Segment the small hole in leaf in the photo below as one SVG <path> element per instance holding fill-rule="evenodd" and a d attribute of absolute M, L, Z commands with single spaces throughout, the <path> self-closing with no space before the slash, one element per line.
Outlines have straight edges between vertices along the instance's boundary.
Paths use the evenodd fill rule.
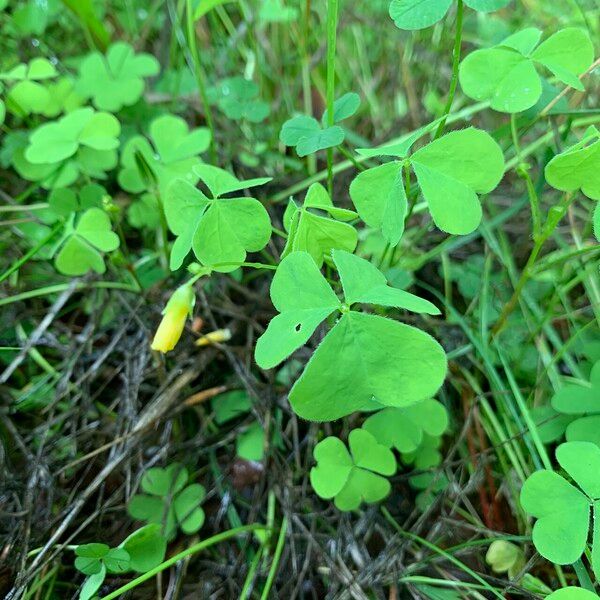
<path fill-rule="evenodd" d="M 299 323 L 295 326 L 295 330 L 296 332 L 300 332 L 302 326 L 301 323 Z"/>

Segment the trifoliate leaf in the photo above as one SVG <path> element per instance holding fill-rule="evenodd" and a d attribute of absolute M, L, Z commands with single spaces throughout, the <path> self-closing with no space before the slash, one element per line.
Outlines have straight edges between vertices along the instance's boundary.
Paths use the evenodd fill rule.
<path fill-rule="evenodd" d="M 126 550 L 130 557 L 130 568 L 135 571 L 141 573 L 145 573 L 159 565 L 165 558 L 167 542 L 161 533 L 161 527 L 157 524 L 150 524 L 139 529 L 126 538 L 120 546 Z"/>
<path fill-rule="evenodd" d="M 443 18 L 452 4 L 452 0 L 392 0 L 389 9 L 389 15 L 399 29 L 416 30 L 429 27 Z"/>
<path fill-rule="evenodd" d="M 58 253 L 55 260 L 55 265 L 58 271 L 66 275 L 74 276 L 83 275 L 92 269 L 100 274 L 105 272 L 104 261 L 100 252 L 109 252 L 119 247 L 119 237 L 111 229 L 110 219 L 104 211 L 98 208 L 91 208 L 82 214 L 74 228 L 69 224 L 70 232 Z"/>
<path fill-rule="evenodd" d="M 221 199 L 217 197 L 208 198 L 187 180 L 177 179 L 169 187 L 166 198 L 165 211 L 169 227 L 174 234 L 178 236 L 172 250 L 170 264 L 172 270 L 178 269 L 191 249 L 202 264 L 221 272 L 230 272 L 236 269 L 245 261 L 247 252 L 256 252 L 265 247 L 271 237 L 271 225 L 269 216 L 263 205 L 256 199 L 244 197 Z M 236 180 L 238 189 L 244 189 L 244 183 Z M 192 176 L 198 178 L 203 171 L 199 170 Z M 248 185 L 258 185 L 254 180 Z M 261 183 L 265 180 L 256 180 Z"/>
<path fill-rule="evenodd" d="M 152 121 L 149 128 L 149 136 L 151 143 L 143 136 L 135 136 L 128 141 L 123 150 L 121 161 L 122 168 L 118 176 L 119 183 L 126 192 L 139 193 L 149 190 L 153 184 L 148 180 L 140 162 L 143 161 L 151 171 L 158 184 L 160 193 L 164 199 L 169 185 L 175 178 L 184 178 L 194 185 L 199 178 L 192 172 L 192 168 L 201 162 L 198 155 L 206 151 L 210 143 L 210 132 L 205 128 L 198 128 L 190 131 L 187 124 L 183 119 L 170 115 L 164 115 Z"/>
<path fill-rule="evenodd" d="M 396 462 L 392 452 L 377 442 L 374 437 L 365 430 L 355 429 L 349 435 L 350 453 L 338 438 L 330 437 L 317 444 L 314 450 L 314 455 L 317 465 L 310 470 L 311 484 L 319 496 L 325 499 L 335 498 L 334 502 L 338 509 L 348 511 L 357 509 L 363 501 L 370 503 L 378 502 L 387 496 L 392 488 L 385 476 L 393 475 L 396 470 Z"/>
<path fill-rule="evenodd" d="M 592 64 L 594 56 L 593 46 L 589 37 L 584 31 L 576 28 L 567 28 L 556 33 L 534 49 L 539 37 L 539 30 L 529 29 L 509 37 L 493 48 L 478 50 L 468 55 L 460 65 L 460 83 L 466 95 L 478 101 L 490 101 L 493 109 L 501 112 L 514 113 L 526 110 L 536 104 L 542 93 L 542 86 L 535 65 L 542 64 L 564 83 L 582 91 L 583 87 L 578 77 Z"/>
<path fill-rule="evenodd" d="M 153 56 L 144 53 L 136 54 L 133 48 L 125 42 L 116 42 L 109 47 L 105 56 L 97 52 L 88 55 L 81 63 L 79 67 L 79 79 L 76 86 L 77 92 L 86 98 L 91 98 L 95 106 L 100 109 L 110 111 L 118 111 L 124 106 L 132 106 L 141 96 L 144 89 L 144 78 L 158 74 L 160 67 L 158 62 Z"/>
<path fill-rule="evenodd" d="M 219 96 L 217 102 L 219 107 L 225 114 L 228 118 L 236 120 L 245 119 L 253 123 L 258 123 L 264 120 L 270 113 L 269 105 L 258 98 L 259 90 L 257 85 L 252 81 L 239 77 L 235 77 L 221 81 L 218 86 Z"/>

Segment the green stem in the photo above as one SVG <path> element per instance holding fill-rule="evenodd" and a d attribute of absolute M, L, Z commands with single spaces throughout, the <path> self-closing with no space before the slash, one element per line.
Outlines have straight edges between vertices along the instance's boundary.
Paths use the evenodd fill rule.
<path fill-rule="evenodd" d="M 57 224 L 46 237 L 32 248 L 6 271 L 0 276 L 0 283 L 6 279 L 14 272 L 18 269 L 31 258 L 53 238 L 62 227 L 62 224 Z"/>
<path fill-rule="evenodd" d="M 574 564 L 573 562 L 573 567 L 578 578 L 580 585 L 584 588 L 591 592 L 595 593 L 595 589 L 593 584 L 587 571 L 581 559 L 578 559 Z"/>
<path fill-rule="evenodd" d="M 524 288 L 533 273 L 534 266 L 541 250 L 548 239 L 553 233 L 575 197 L 575 194 L 566 194 L 561 202 L 558 206 L 552 208 L 544 226 L 538 238 L 534 241 L 534 245 L 519 279 L 516 285 L 512 296 L 504 308 L 491 332 L 491 336 L 494 337 L 504 328 L 509 317 L 515 309 Z"/>
<path fill-rule="evenodd" d="M 326 98 L 328 121 L 326 126 L 330 127 L 334 125 L 334 110 L 333 110 L 335 91 L 335 67 L 336 45 L 336 39 L 338 16 L 338 0 L 327 0 L 327 83 Z M 327 149 L 327 178 L 329 195 L 333 198 L 333 148 Z"/>
<path fill-rule="evenodd" d="M 278 565 L 283 551 L 287 529 L 287 518 L 284 516 L 281 527 L 275 551 L 264 588 L 261 595 L 261 600 L 267 600 L 276 574 Z"/>
<path fill-rule="evenodd" d="M 197 48 L 194 24 L 192 4 L 191 0 L 186 0 L 186 19 L 188 43 L 194 67 L 194 74 L 196 78 L 201 99 L 203 104 L 205 120 L 211 134 L 210 147 L 211 159 L 214 165 L 217 163 L 217 157 L 215 141 L 215 132 L 212 113 L 208 99 L 205 73 L 200 58 Z"/>
<path fill-rule="evenodd" d="M 101 600 L 112 600 L 135 588 L 142 583 L 150 579 L 179 562 L 187 557 L 197 553 L 211 546 L 239 535 L 259 530 L 263 530 L 267 528 L 259 524 L 253 524 L 240 527 L 218 534 L 191 546 L 175 555 L 149 571 L 141 575 L 107 595 L 101 598 Z"/>
<path fill-rule="evenodd" d="M 453 55 L 452 76 L 448 96 L 444 110 L 444 115 L 436 131 L 434 139 L 441 137 L 444 132 L 447 119 L 450 114 L 456 91 L 458 82 L 459 71 L 461 52 L 463 24 L 463 12 L 464 14 L 463 0 L 458 0 L 457 7 L 456 28 Z"/>

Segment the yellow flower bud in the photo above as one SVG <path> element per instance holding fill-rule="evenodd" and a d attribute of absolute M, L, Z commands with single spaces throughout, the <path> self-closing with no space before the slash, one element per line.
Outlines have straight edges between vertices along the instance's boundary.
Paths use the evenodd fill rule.
<path fill-rule="evenodd" d="M 205 335 L 198 339 L 195 343 L 198 346 L 205 346 L 217 343 L 225 342 L 230 340 L 232 336 L 230 329 L 218 329 Z"/>
<path fill-rule="evenodd" d="M 195 296 L 192 288 L 188 283 L 178 288 L 172 295 L 162 313 L 163 317 L 154 337 L 151 347 L 155 350 L 165 353 L 171 351 L 175 346 L 181 337 L 188 315 L 191 315 L 195 300 Z"/>

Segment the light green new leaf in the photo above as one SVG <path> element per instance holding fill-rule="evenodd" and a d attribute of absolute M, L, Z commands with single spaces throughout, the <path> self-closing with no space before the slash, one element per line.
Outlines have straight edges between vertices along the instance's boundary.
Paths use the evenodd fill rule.
<path fill-rule="evenodd" d="M 237 436 L 236 441 L 236 454 L 245 460 L 258 462 L 262 460 L 264 455 L 264 442 L 265 440 L 264 431 L 260 423 L 255 422 L 244 431 Z"/>
<path fill-rule="evenodd" d="M 378 443 L 372 435 L 362 429 L 354 429 L 349 436 L 350 453 L 338 438 L 329 437 L 317 444 L 313 452 L 317 465 L 311 469 L 310 476 L 311 484 L 319 496 L 325 499 L 335 498 L 334 502 L 338 509 L 348 511 L 357 509 L 362 501 L 373 503 L 380 501 L 389 494 L 391 487 L 385 476 L 393 475 L 396 470 L 396 463 L 392 452 Z"/>
<path fill-rule="evenodd" d="M 319 182 L 311 185 L 306 195 L 303 206 L 299 208 L 291 200 L 284 218 L 284 225 L 289 234 L 287 242 L 282 254 L 282 259 L 294 252 L 301 251 L 308 252 L 313 258 L 319 267 L 323 264 L 324 257 L 329 256 L 333 248 L 346 249 L 351 252 L 355 249 L 358 241 L 358 235 L 356 230 L 353 226 L 335 219 L 344 221 L 357 217 L 356 213 L 335 207 L 325 188 Z M 327 213 L 331 216 L 320 216 L 307 209 L 318 209 Z"/>
<path fill-rule="evenodd" d="M 81 147 L 99 151 L 114 151 L 119 145 L 120 124 L 116 118 L 108 113 L 96 112 L 88 107 L 76 110 L 56 121 L 41 126 L 32 133 L 29 145 L 25 153 L 25 159 L 34 164 L 47 164 L 51 165 L 65 160 L 76 154 Z"/>
<path fill-rule="evenodd" d="M 443 18 L 452 4 L 452 0 L 392 0 L 389 9 L 390 16 L 398 28 L 408 30 L 417 30 L 429 27 Z"/>
<path fill-rule="evenodd" d="M 301 115 L 288 120 L 283 125 L 279 137 L 280 141 L 287 146 L 296 146 L 302 138 L 309 137 L 320 131 L 320 126 L 318 121 L 312 117 Z"/>
<path fill-rule="evenodd" d="M 542 85 L 535 64 L 543 65 L 564 83 L 581 90 L 583 87 L 578 77 L 591 65 L 594 57 L 593 46 L 589 37 L 584 31 L 577 28 L 569 28 L 559 31 L 535 48 L 540 36 L 539 30 L 530 28 L 509 37 L 493 48 L 478 50 L 468 55 L 460 66 L 460 83 L 466 95 L 478 101 L 490 101 L 493 109 L 503 112 L 514 113 L 523 111 L 535 105 L 542 93 Z"/>
<path fill-rule="evenodd" d="M 366 224 L 375 229 L 381 229 L 384 239 L 394 247 L 398 244 L 404 231 L 404 222 L 407 210 L 407 200 L 402 177 L 402 162 L 391 162 L 362 171 L 352 182 L 350 186 L 350 196 L 361 218 Z"/>
<path fill-rule="evenodd" d="M 561 191 L 572 192 L 579 190 L 593 200 L 600 201 L 600 132 L 594 127 L 588 130 L 582 141 L 554 157 L 547 165 L 545 169 L 545 176 L 548 183 L 553 187 Z"/>
<path fill-rule="evenodd" d="M 122 168 L 118 175 L 119 184 L 126 192 L 141 193 L 153 187 L 152 181 L 148 181 L 140 164 L 141 158 L 150 169 L 158 183 L 160 194 L 165 197 L 170 183 L 177 178 L 183 178 L 195 185 L 199 177 L 193 173 L 193 168 L 201 163 L 198 155 L 206 151 L 210 144 L 210 131 L 204 127 L 191 130 L 182 118 L 171 115 L 164 115 L 153 120 L 149 128 L 149 136 L 151 143 L 143 136 L 135 136 L 128 141 L 123 150 L 121 161 Z"/>
<path fill-rule="evenodd" d="M 448 233 L 463 235 L 470 233 L 478 227 L 482 214 L 478 193 L 490 193 L 499 184 L 504 172 L 504 159 L 500 147 L 490 135 L 484 131 L 473 128 L 469 128 L 450 133 L 420 149 L 411 156 L 411 163 L 435 224 L 442 230 Z"/>
<path fill-rule="evenodd" d="M 439 309 L 430 302 L 406 291 L 388 286 L 385 276 L 369 261 L 342 250 L 333 250 L 332 254 L 334 263 L 339 273 L 344 292 L 346 304 L 350 305 L 357 303 L 373 304 L 382 306 L 399 308 L 418 313 L 424 313 L 434 315 L 440 314 Z"/>
<path fill-rule="evenodd" d="M 172 270 L 179 268 L 191 248 L 200 262 L 221 272 L 232 272 L 245 260 L 247 252 L 256 252 L 265 247 L 271 236 L 271 225 L 269 216 L 265 208 L 258 200 L 246 197 L 221 199 L 217 198 L 209 199 L 187 180 L 177 179 L 168 188 L 165 205 L 165 212 L 170 230 L 178 236 L 172 250 L 170 265 Z"/>
<path fill-rule="evenodd" d="M 105 273 L 105 267 L 101 252 L 109 252 L 119 247 L 119 237 L 111 229 L 110 219 L 104 211 L 98 208 L 91 208 L 82 214 L 74 228 L 70 225 L 71 230 L 56 257 L 55 264 L 58 271 L 66 275 L 74 276 L 83 275 L 92 269 L 100 274 Z"/>
<path fill-rule="evenodd" d="M 118 111 L 124 106 L 132 106 L 141 96 L 144 89 L 144 78 L 158 74 L 160 67 L 158 62 L 153 56 L 143 53 L 137 55 L 129 44 L 119 41 L 110 46 L 105 56 L 97 52 L 92 53 L 83 60 L 79 67 L 79 78 L 76 85 L 77 92 L 86 98 L 91 98 L 95 106 L 100 109 L 110 111 Z"/>
<path fill-rule="evenodd" d="M 377 316 L 354 312 L 344 314 L 319 346 L 308 363 L 305 370 L 290 392 L 289 399 L 294 411 L 302 418 L 315 421 L 328 421 L 337 419 L 363 408 L 373 399 L 386 406 L 405 406 L 433 396 L 442 384 L 445 377 L 447 365 L 444 351 L 432 337 L 416 328 Z"/>
<path fill-rule="evenodd" d="M 341 306 L 341 303 L 321 273 L 311 256 L 305 252 L 294 252 L 282 260 L 276 272 L 271 285 L 271 298 L 274 306 L 280 314 L 273 318 L 264 334 L 257 340 L 255 355 L 256 362 L 262 368 L 266 369 L 274 367 L 307 342 L 317 327 L 324 319 Z"/>
<path fill-rule="evenodd" d="M 445 432 L 448 426 L 448 413 L 444 406 L 436 400 L 429 399 L 409 406 L 398 408 L 385 408 L 370 416 L 364 423 L 362 427 L 373 435 L 379 443 L 389 448 L 395 447 L 400 452 L 407 453 L 416 451 L 423 439 L 423 435 L 440 436 Z"/>
<path fill-rule="evenodd" d="M 106 568 L 102 563 L 100 570 L 96 573 L 89 576 L 85 581 L 79 593 L 79 600 L 90 600 L 95 597 L 106 577 Z"/>

